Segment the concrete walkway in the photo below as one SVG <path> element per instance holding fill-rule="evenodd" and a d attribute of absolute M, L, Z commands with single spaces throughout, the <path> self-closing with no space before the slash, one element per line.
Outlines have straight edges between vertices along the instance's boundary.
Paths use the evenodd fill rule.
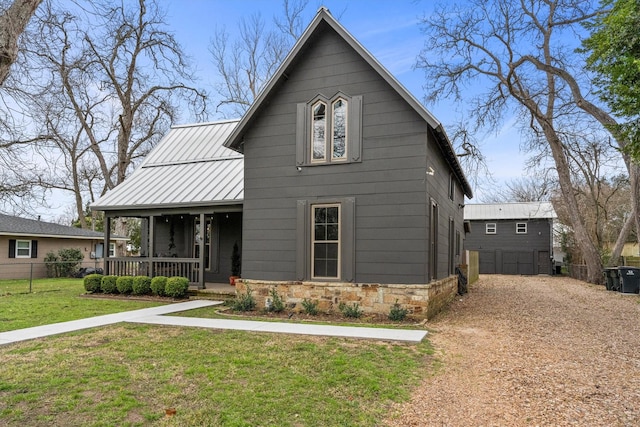
<path fill-rule="evenodd" d="M 427 332 L 422 330 L 412 330 L 340 326 L 277 322 L 269 322 L 223 319 L 210 319 L 170 316 L 164 316 L 168 314 L 198 308 L 222 304 L 222 301 L 196 300 L 186 302 L 100 316 L 0 333 L 0 345 L 33 339 L 85 329 L 123 322 L 195 327 L 277 333 L 355 338 L 364 339 L 372 339 L 418 343 L 426 336 Z"/>

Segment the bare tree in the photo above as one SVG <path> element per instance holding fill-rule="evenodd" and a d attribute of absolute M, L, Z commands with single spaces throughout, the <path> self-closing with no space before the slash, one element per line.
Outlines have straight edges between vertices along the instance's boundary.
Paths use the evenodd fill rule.
<path fill-rule="evenodd" d="M 38 141 L 35 151 L 41 155 L 40 186 L 68 191 L 74 195 L 79 224 L 85 225 L 85 208 L 88 203 L 123 181 L 138 161 L 146 155 L 176 118 L 181 107 L 190 106 L 195 115 L 204 114 L 205 94 L 191 86 L 189 67 L 181 48 L 167 29 L 164 15 L 154 1 L 139 0 L 133 8 L 130 3 L 113 6 L 112 2 L 94 3 L 91 9 L 82 11 L 59 9 L 49 3 L 38 13 L 32 29 L 34 35 L 25 46 L 19 99 L 24 113 L 36 129 L 32 138 L 25 138 L 23 142 Z"/>
<path fill-rule="evenodd" d="M 18 55 L 18 40 L 25 29 L 29 21 L 35 12 L 42 0 L 15 0 L 7 8 L 5 4 L 0 4 L 0 86 L 2 86 L 8 75 L 10 67 L 15 61 Z"/>
<path fill-rule="evenodd" d="M 260 14 L 253 14 L 247 19 L 241 19 L 239 23 L 239 38 L 231 40 L 228 32 L 223 28 L 216 28 L 215 33 L 210 42 L 209 49 L 221 81 L 215 88 L 221 97 L 215 109 L 224 115 L 239 117 L 245 113 L 266 83 L 271 78 L 302 31 L 302 17 L 309 0 L 284 0 L 283 5 L 284 17 L 274 18 L 274 25 L 268 25 Z"/>
<path fill-rule="evenodd" d="M 588 267 L 588 280 L 598 284 L 602 279 L 600 254 L 581 216 L 581 207 L 574 190 L 569 157 L 557 123 L 569 114 L 576 114 L 580 111 L 600 121 L 604 113 L 583 96 L 578 77 L 582 73 L 572 47 L 567 45 L 567 36 L 575 37 L 580 25 L 602 12 L 593 1 L 575 0 L 520 1 L 500 0 L 470 0 L 466 8 L 448 4 L 422 20 L 427 38 L 424 50 L 419 57 L 418 66 L 426 71 L 430 100 L 452 95 L 460 99 L 472 89 L 477 94 L 471 103 L 473 115 L 480 126 L 494 126 L 501 122 L 503 116 L 516 110 L 527 115 L 530 129 L 546 143 L 554 163 L 562 196 L 566 204 L 569 220 Z"/>

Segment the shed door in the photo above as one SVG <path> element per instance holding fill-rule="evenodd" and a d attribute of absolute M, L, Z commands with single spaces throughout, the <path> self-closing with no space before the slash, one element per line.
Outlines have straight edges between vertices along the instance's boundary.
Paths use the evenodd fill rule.
<path fill-rule="evenodd" d="M 495 251 L 479 251 L 479 274 L 496 274 L 496 266 L 495 261 L 496 257 L 495 255 Z"/>
<path fill-rule="evenodd" d="M 520 275 L 530 275 L 534 274 L 533 269 L 533 252 L 517 251 L 505 251 L 503 254 L 503 274 Z"/>
<path fill-rule="evenodd" d="M 550 262 L 550 258 L 549 251 L 539 251 L 538 254 L 538 274 L 550 274 L 551 270 Z"/>

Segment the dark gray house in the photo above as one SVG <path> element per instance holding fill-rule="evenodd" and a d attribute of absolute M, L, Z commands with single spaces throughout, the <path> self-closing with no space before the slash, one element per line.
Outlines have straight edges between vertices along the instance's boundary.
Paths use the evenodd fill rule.
<path fill-rule="evenodd" d="M 93 209 L 104 210 L 108 217 L 135 215 L 145 217 L 149 247 L 147 262 L 169 261 L 166 251 L 168 224 L 173 224 L 174 235 L 186 232 L 177 249 L 180 262 L 191 263 L 194 281 L 202 282 L 219 276 L 198 274 L 206 263 L 223 275 L 222 262 L 230 256 L 229 245 L 238 238 L 242 251 L 242 279 L 279 282 L 408 284 L 421 285 L 452 276 L 460 258 L 464 236 L 463 209 L 464 196 L 472 197 L 472 191 L 440 122 L 322 7 L 244 117 L 238 123 L 194 125 L 191 136 L 176 127 L 131 177 L 93 205 Z M 204 248 L 206 240 L 193 235 L 211 218 L 211 248 Z M 183 168 L 169 178 L 166 173 L 157 173 L 146 181 L 141 177 L 155 170 Z M 194 149 L 190 138 L 200 139 L 201 148 Z M 238 168 L 244 173 L 240 182 L 235 179 Z M 235 191 L 220 191 L 226 185 Z M 241 160 L 244 166 L 232 165 Z"/>
<path fill-rule="evenodd" d="M 464 195 L 471 197 L 472 193 L 441 124 L 327 12 L 322 8 L 261 94 L 233 131 L 225 145 L 243 154 L 245 170 L 243 216 L 243 277 L 269 280 L 334 281 L 369 283 L 425 283 L 453 274 L 459 255 L 463 228 L 462 207 Z"/>
<path fill-rule="evenodd" d="M 469 231 L 465 239 L 465 250 L 479 251 L 479 274 L 511 274 L 515 275 L 552 274 L 553 238 L 553 220 L 557 218 L 551 202 L 531 202 L 529 203 L 476 204 L 466 204 L 463 217 L 469 224 Z"/>

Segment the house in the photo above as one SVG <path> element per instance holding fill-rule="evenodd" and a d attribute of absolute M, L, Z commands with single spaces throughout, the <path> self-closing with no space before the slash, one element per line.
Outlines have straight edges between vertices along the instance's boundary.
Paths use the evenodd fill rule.
<path fill-rule="evenodd" d="M 469 231 L 465 239 L 465 250 L 479 251 L 479 274 L 551 274 L 553 266 L 552 260 L 553 250 L 553 220 L 557 218 L 551 202 L 529 202 L 525 203 L 467 204 L 464 210 L 464 219 L 469 223 Z"/>
<path fill-rule="evenodd" d="M 440 122 L 331 16 L 327 9 L 322 7 L 249 110 L 239 121 L 174 127 L 131 177 L 92 205 L 92 209 L 103 210 L 108 220 L 118 216 L 139 216 L 145 218 L 148 245 L 146 265 L 154 274 L 179 263 L 191 280 L 201 284 L 228 275 L 232 243 L 238 242 L 242 255 L 242 286 L 249 286 L 262 296 L 269 287 L 277 286 L 290 300 L 299 301 L 307 297 L 321 299 L 329 304 L 352 299 L 368 309 L 391 306 L 396 291 L 408 295 L 421 290 L 449 298 L 457 285 L 453 270 L 460 261 L 463 235 L 463 204 L 465 195 L 471 199 L 472 191 Z M 126 270 L 127 260 L 108 260 L 108 268 Z"/>
<path fill-rule="evenodd" d="M 41 221 L 0 214 L 0 279 L 14 279 L 34 277 L 38 278 L 47 277 L 47 270 L 44 261 L 46 254 L 50 252 L 56 253 L 61 249 L 80 249 L 84 256 L 83 267 L 101 267 L 101 263 L 97 258 L 101 258 L 104 239 L 103 233 Z M 120 236 L 117 240 L 127 240 Z M 113 242 L 109 248 L 113 250 Z"/>

